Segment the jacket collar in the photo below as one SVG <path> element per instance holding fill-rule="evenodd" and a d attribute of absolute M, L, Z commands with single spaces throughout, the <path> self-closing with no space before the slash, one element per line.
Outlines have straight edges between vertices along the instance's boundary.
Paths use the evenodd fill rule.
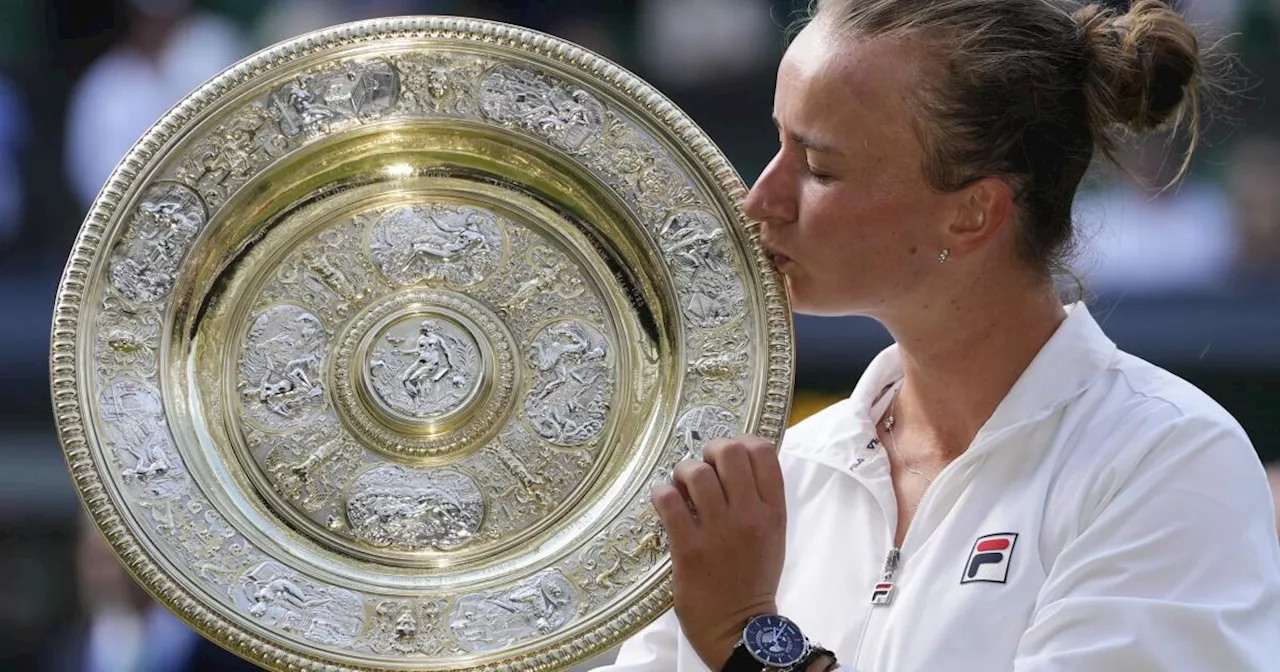
<path fill-rule="evenodd" d="M 974 438 L 975 445 L 1007 430 L 1040 419 L 1083 391 L 1117 361 L 1118 347 L 1105 334 L 1083 302 L 1066 305 L 1067 317 L 1033 359 Z M 845 415 L 819 440 L 791 447 L 792 452 L 835 466 L 848 466 L 848 449 L 861 446 L 875 436 L 874 422 L 885 413 L 889 395 L 885 393 L 902 379 L 903 371 L 898 344 L 891 344 L 873 359 L 850 395 L 850 413 Z"/>

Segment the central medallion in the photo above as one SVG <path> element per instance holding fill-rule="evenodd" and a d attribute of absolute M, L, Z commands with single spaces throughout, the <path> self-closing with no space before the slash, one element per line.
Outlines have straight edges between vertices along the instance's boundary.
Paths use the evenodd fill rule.
<path fill-rule="evenodd" d="M 388 324 L 363 345 L 362 363 L 363 383 L 382 410 L 408 422 L 437 420 L 462 410 L 473 397 L 483 377 L 480 349 L 473 334 L 457 322 L 435 311 L 425 310 L 404 315 Z"/>
<path fill-rule="evenodd" d="M 350 429 L 381 454 L 402 459 L 436 458 L 451 461 L 478 448 L 510 406 L 515 382 L 514 339 L 495 315 L 483 304 L 462 294 L 445 290 L 414 289 L 395 293 L 372 305 L 349 324 L 342 337 L 333 370 L 336 407 Z"/>

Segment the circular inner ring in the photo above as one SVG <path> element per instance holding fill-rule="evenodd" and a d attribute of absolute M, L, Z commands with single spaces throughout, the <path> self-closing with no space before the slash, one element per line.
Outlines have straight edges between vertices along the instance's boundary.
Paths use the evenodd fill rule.
<path fill-rule="evenodd" d="M 425 433 L 432 433 L 439 424 L 469 407 L 484 383 L 486 366 L 481 347 L 472 331 L 458 321 L 435 309 L 405 311 L 394 315 L 369 333 L 353 363 L 360 367 L 362 397 L 369 400 L 373 409 L 389 419 Z"/>
<path fill-rule="evenodd" d="M 344 330 L 333 371 L 335 405 L 346 426 L 377 452 L 401 460 L 450 462 L 481 447 L 488 434 L 509 409 L 515 386 L 514 340 L 493 314 L 476 300 L 452 291 L 415 289 L 395 293 L 369 307 Z"/>

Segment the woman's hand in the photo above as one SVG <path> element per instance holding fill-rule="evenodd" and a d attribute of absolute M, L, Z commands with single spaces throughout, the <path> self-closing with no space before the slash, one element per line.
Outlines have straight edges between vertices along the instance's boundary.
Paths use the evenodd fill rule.
<path fill-rule="evenodd" d="M 776 594 L 785 558 L 786 509 L 782 475 L 775 446 L 756 437 L 743 436 L 712 441 L 703 449 L 703 460 L 686 459 L 675 466 L 673 484 L 655 488 L 651 498 L 667 531 L 673 564 L 674 606 L 683 631 L 696 652 L 713 671 L 721 669 L 737 643 L 749 617 L 776 612 Z"/>

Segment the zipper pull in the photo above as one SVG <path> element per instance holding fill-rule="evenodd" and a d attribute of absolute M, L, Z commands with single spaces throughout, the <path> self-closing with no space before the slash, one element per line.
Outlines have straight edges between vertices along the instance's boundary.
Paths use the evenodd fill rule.
<path fill-rule="evenodd" d="M 887 605 L 891 603 L 895 592 L 894 576 L 899 566 L 901 554 L 899 549 L 895 547 L 890 550 L 886 558 L 881 580 L 874 586 L 870 601 L 874 605 Z"/>

